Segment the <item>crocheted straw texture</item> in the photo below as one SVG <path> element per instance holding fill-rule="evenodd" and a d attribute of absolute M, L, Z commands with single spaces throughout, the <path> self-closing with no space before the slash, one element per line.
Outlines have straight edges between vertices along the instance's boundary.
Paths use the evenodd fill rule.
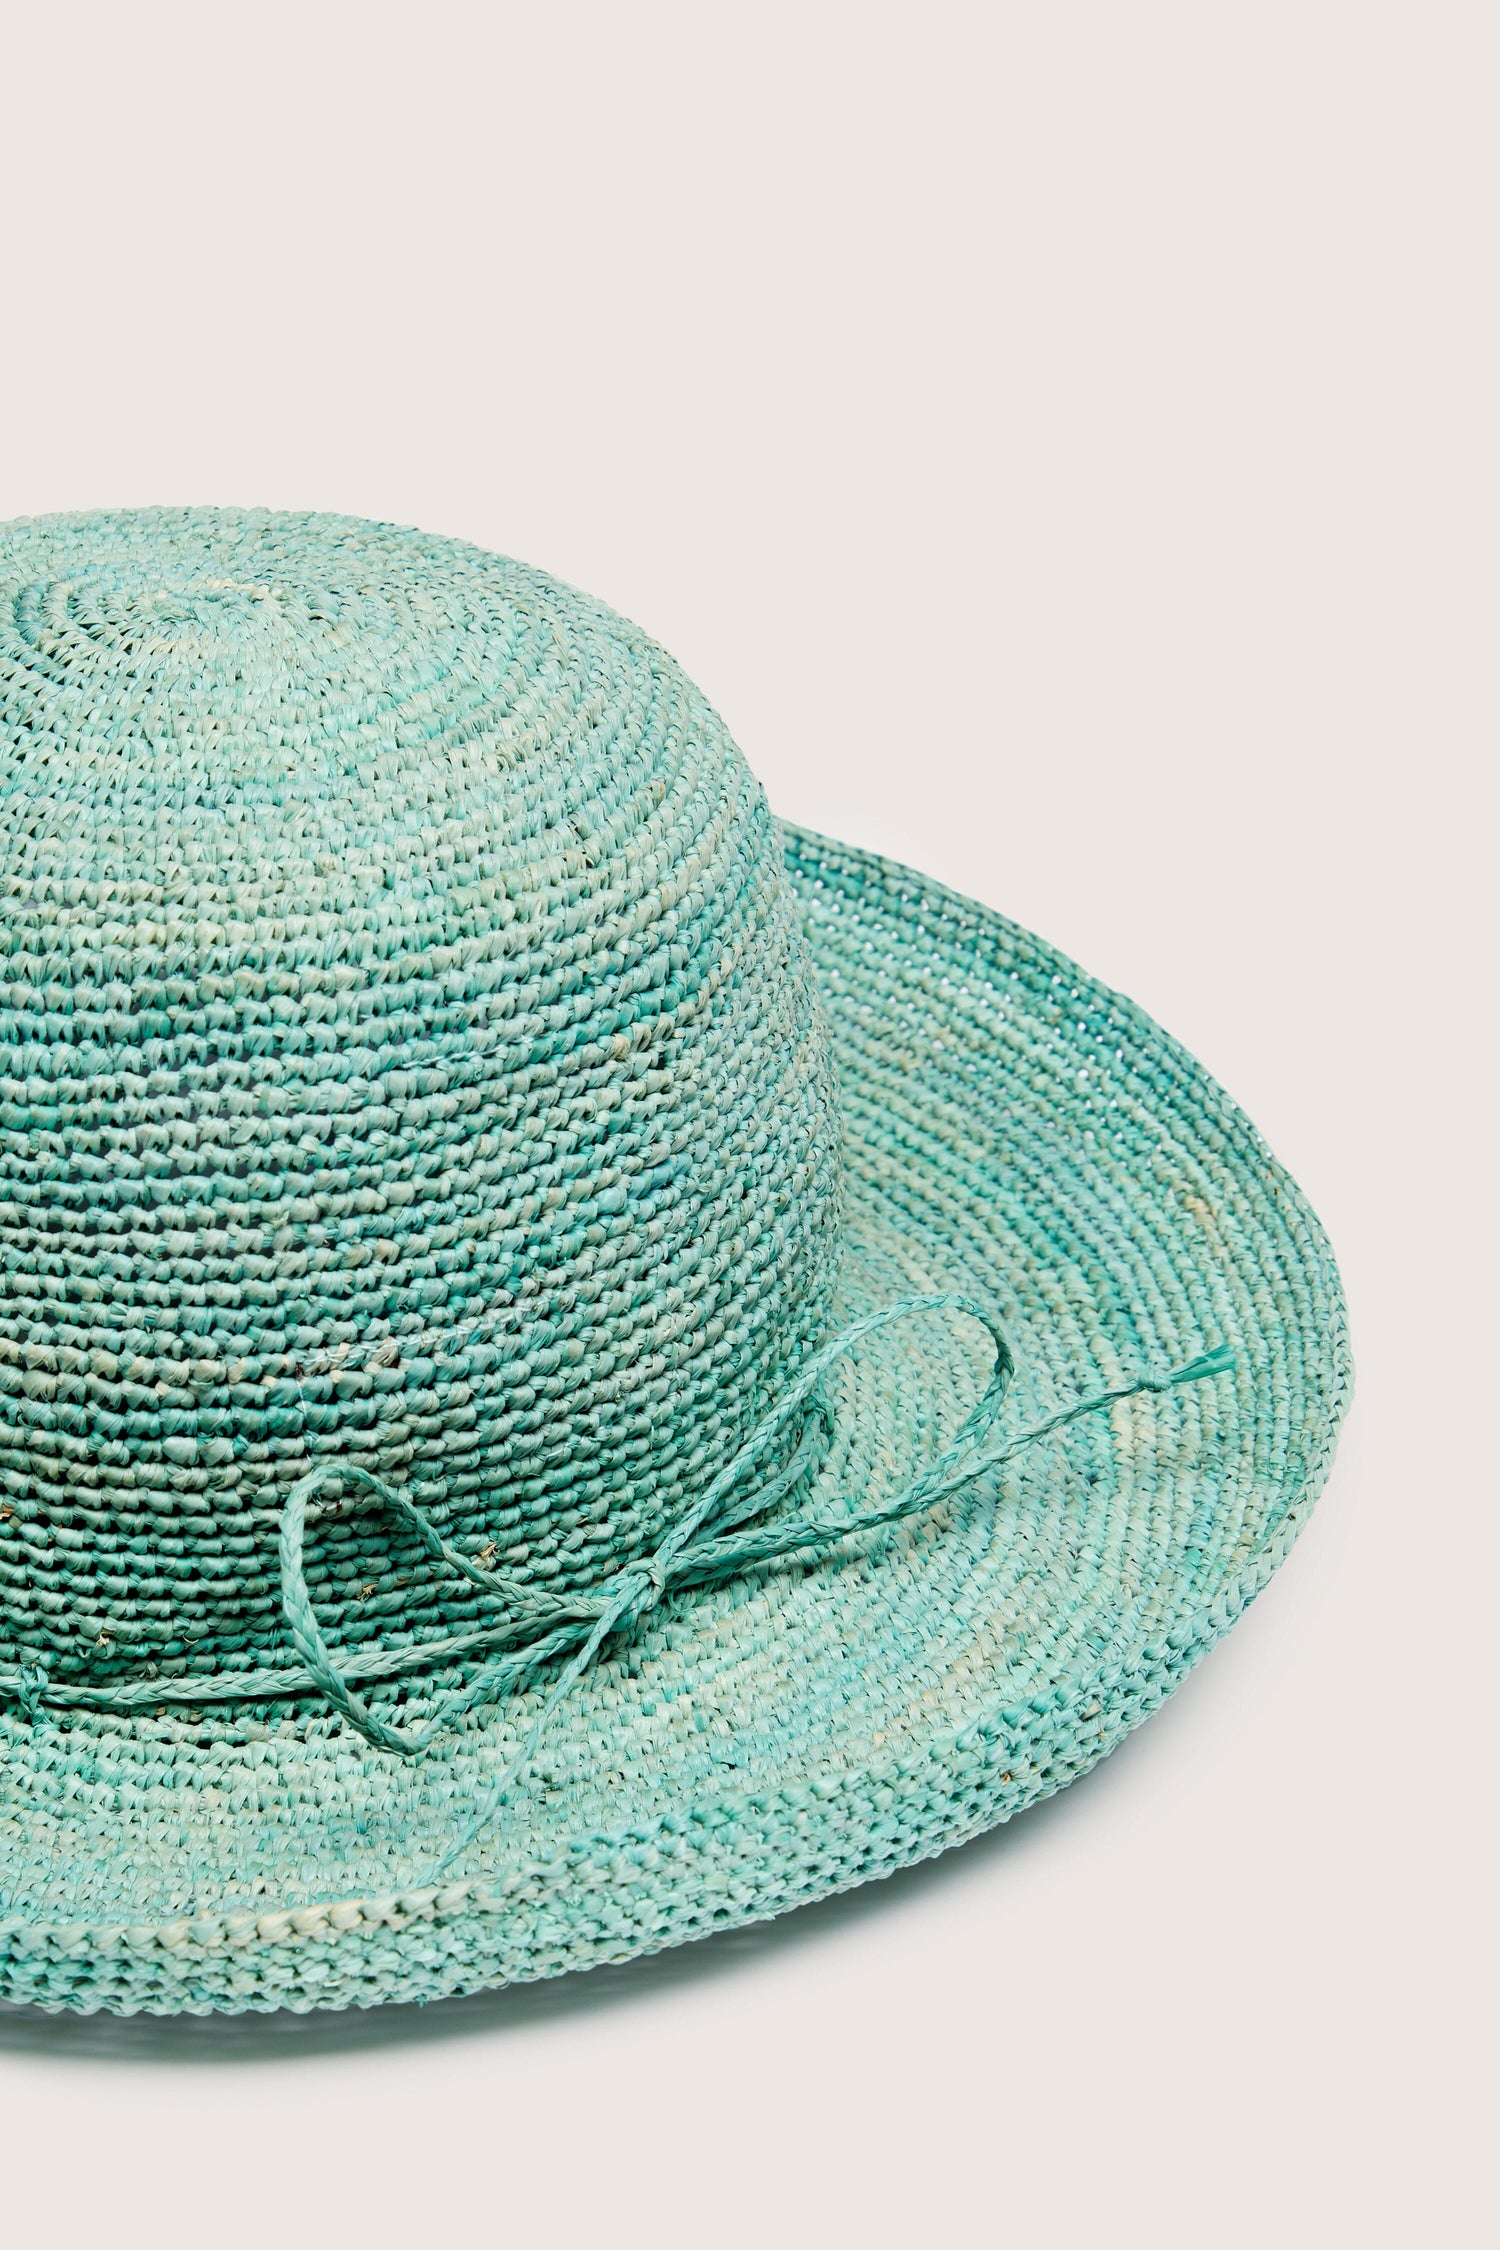
<path fill-rule="evenodd" d="M 643 634 L 534 572 L 453 544 L 340 521 L 191 514 L 21 525 L 0 546 L 3 934 L 0 1252 L 8 1279 L 0 1362 L 9 1408 L 3 1463 L 18 1511 L 0 1530 L 0 1652 L 64 1678 L 244 1665 L 282 1636 L 273 1521 L 287 1483 L 323 1455 L 402 1481 L 464 1543 L 514 1580 L 585 1586 L 660 1536 L 701 1478 L 825 1331 L 838 1240 L 837 1133 L 827 1048 L 763 796 L 705 702 Z M 481 1614 L 474 1587 L 431 1568 L 401 1525 L 363 1513 L 327 1528 L 308 1558 L 317 1611 L 340 1645 L 449 1630 Z"/>
<path fill-rule="evenodd" d="M 1146 1714 L 1266 1582 L 1323 1483 L 1349 1382 L 1339 1282 L 1317 1221 L 1228 1097 L 1139 1012 L 1003 919 L 884 862 L 773 824 L 724 728 L 660 650 L 609 612 L 531 571 L 450 543 L 343 520 L 195 513 L 25 523 L 0 537 L 0 689 L 6 738 L 0 1004 L 0 1677 L 0 1994 L 56 2005 L 158 2009 L 334 2005 L 453 1992 L 625 1956 L 784 1908 L 935 1852 L 1064 1785 Z M 1115 1404 L 899 1523 L 663 1596 L 576 1681 L 506 1801 L 490 1803 L 549 1688 L 545 1676 L 469 1711 L 409 1761 L 374 1748 L 320 1693 L 226 1699 L 225 1675 L 289 1661 L 276 1535 L 287 1491 L 316 1463 L 362 1465 L 413 1496 L 461 1555 L 535 1589 L 587 1589 L 656 1545 L 830 1330 L 914 1292 L 956 1291 L 995 1310 L 1019 1360 L 1007 1431 L 1225 1343 L 1234 1372 Z M 865 1334 L 760 1470 L 824 1520 L 876 1511 L 940 1455 L 984 1389 L 993 1349 L 974 1321 L 930 1310 Z M 387 1717 L 419 1729 L 474 1669 L 445 1643 L 491 1612 L 397 1517 L 342 1490 L 308 1508 L 307 1591 L 340 1655 L 433 1642 L 432 1664 L 371 1692 Z M 113 1711 L 55 1700 L 93 1685 L 138 1699 Z"/>

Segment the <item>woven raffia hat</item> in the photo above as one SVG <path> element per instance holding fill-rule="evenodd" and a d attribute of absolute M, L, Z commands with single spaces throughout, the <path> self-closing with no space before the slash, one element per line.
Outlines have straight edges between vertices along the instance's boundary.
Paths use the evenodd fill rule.
<path fill-rule="evenodd" d="M 1222 1091 L 1139 1011 L 1001 917 L 869 855 L 778 825 L 720 721 L 667 656 L 633 626 L 541 574 L 462 545 L 347 519 L 204 511 L 36 520 L 0 530 L 0 1996 L 82 2008 L 270 2008 L 432 1997 L 628 1956 L 777 1911 L 937 1852 L 1059 1789 L 1148 1714 L 1264 1584 L 1303 1522 L 1327 1471 L 1350 1380 L 1336 1268 L 1305 1201 Z"/>

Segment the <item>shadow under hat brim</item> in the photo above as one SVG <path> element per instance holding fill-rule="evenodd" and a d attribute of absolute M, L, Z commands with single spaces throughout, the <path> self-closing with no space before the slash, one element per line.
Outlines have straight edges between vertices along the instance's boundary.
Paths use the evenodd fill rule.
<path fill-rule="evenodd" d="M 997 1306 L 1019 1361 L 1005 1427 L 1020 1430 L 1091 1391 L 1172 1368 L 1219 1342 L 1235 1352 L 1232 1375 L 1128 1402 L 1057 1435 L 928 1513 L 822 1556 L 764 1566 L 726 1587 L 671 1595 L 626 1646 L 609 1648 L 559 1712 L 520 1788 L 453 1863 L 535 1702 L 481 1711 L 409 1765 L 377 1751 L 315 1703 L 206 1718 L 0 1715 L 0 1998 L 58 2007 L 167 2011 L 358 2005 L 453 1994 L 621 1959 L 772 1914 L 917 1861 L 1009 1817 L 1088 1769 L 1154 1708 L 1260 1590 L 1290 1546 L 1326 1476 L 1351 1381 L 1341 1289 L 1326 1239 L 1300 1193 L 1223 1091 L 1139 1010 L 1005 918 L 873 856 L 788 828 L 784 842 L 835 1044 L 845 1134 L 847 1243 L 840 1320 L 912 1291 L 958 1289 Z M 870 1334 L 830 1383 L 835 1433 L 811 1506 L 859 1512 L 896 1493 L 956 1430 L 989 1371 L 985 1336 L 958 1316 L 926 1313 Z M 447 1681 L 416 1682 L 401 1717 L 416 1725 Z"/>

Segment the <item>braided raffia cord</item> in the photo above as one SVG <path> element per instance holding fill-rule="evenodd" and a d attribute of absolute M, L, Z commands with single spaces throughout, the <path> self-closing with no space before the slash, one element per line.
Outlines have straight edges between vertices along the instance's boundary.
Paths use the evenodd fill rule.
<path fill-rule="evenodd" d="M 656 1544 L 824 1335 L 838 1242 L 838 1134 L 825 1033 L 762 795 L 716 717 L 667 656 L 632 626 L 535 572 L 465 547 L 360 523 L 212 512 L 46 520 L 0 534 L 0 1265 L 0 1661 L 76 1683 L 262 1671 L 283 1639 L 275 1532 L 289 1488 L 323 1460 L 402 1486 L 492 1570 L 545 1594 L 590 1588 Z M 378 1646 L 392 1629 L 443 1644 L 487 1617 L 474 1584 L 428 1568 L 411 1524 L 355 1511 L 325 1527 L 310 1565 L 319 1612 L 345 1647 Z"/>
<path fill-rule="evenodd" d="M 496 1803 L 537 1749 L 549 1718 L 613 1632 L 634 1628 L 672 1585 L 712 1584 L 792 1553 L 829 1551 L 862 1532 L 886 1528 L 929 1508 L 1068 1424 L 1126 1399 L 1232 1372 L 1234 1355 L 1221 1346 L 1162 1376 L 1142 1376 L 1075 1403 L 1000 1447 L 987 1443 L 1014 1376 L 1014 1357 L 994 1314 L 979 1302 L 951 1293 L 903 1298 L 853 1323 L 816 1353 L 648 1558 L 624 1565 L 599 1589 L 559 1597 L 481 1568 L 447 1541 L 407 1495 L 352 1467 L 322 1464 L 291 1488 L 278 1537 L 282 1601 L 291 1641 L 304 1666 L 194 1676 L 189 1681 L 56 1686 L 34 1667 L 0 1675 L 0 1686 L 35 1720 L 44 1708 L 77 1707 L 128 1714 L 162 1698 L 248 1701 L 316 1691 L 374 1747 L 406 1757 L 419 1756 L 464 1713 L 519 1686 L 556 1657 L 568 1659 L 495 1796 Z M 987 1332 L 995 1353 L 990 1379 L 949 1445 L 897 1495 L 878 1508 L 833 1518 L 778 1514 L 781 1502 L 807 1475 L 818 1455 L 816 1411 L 809 1412 L 801 1441 L 780 1473 L 767 1479 L 756 1474 L 765 1455 L 810 1401 L 827 1369 L 873 1332 L 918 1313 L 960 1313 Z M 449 1637 L 440 1647 L 429 1642 L 379 1652 L 351 1665 L 336 1658 L 319 1623 L 308 1586 L 304 1550 L 308 1504 L 327 1483 L 363 1487 L 412 1528 L 430 1559 L 476 1587 L 500 1613 L 500 1622 Z M 356 1690 L 355 1679 L 389 1679 L 468 1656 L 499 1643 L 517 1643 L 443 1698 L 432 1716 L 414 1733 L 385 1722 Z M 486 1824 L 481 1816 L 466 1833 L 471 1841 Z"/>

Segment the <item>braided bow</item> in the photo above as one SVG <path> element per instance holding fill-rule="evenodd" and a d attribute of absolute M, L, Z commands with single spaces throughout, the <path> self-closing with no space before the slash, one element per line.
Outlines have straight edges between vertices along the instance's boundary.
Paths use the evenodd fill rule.
<path fill-rule="evenodd" d="M 279 1527 L 278 1552 L 284 1616 L 301 1665 L 98 1685 L 54 1682 L 34 1666 L 0 1677 L 0 1687 L 35 1721 L 44 1705 L 126 1712 L 161 1703 L 246 1701 L 318 1691 L 372 1746 L 408 1759 L 419 1755 L 466 1710 L 505 1696 L 559 1656 L 567 1659 L 520 1746 L 441 1869 L 448 1869 L 474 1841 L 534 1756 L 552 1716 L 612 1635 L 633 1632 L 670 1589 L 719 1582 L 786 1554 L 825 1554 L 856 1534 L 895 1523 L 932 1506 L 1062 1427 L 1123 1399 L 1223 1374 L 1235 1366 L 1232 1351 L 1218 1346 L 1163 1376 L 1146 1376 L 1081 1400 L 999 1447 L 986 1444 L 1014 1379 L 1014 1354 L 992 1310 L 966 1295 L 944 1292 L 903 1298 L 857 1320 L 819 1350 L 652 1554 L 625 1565 L 591 1593 L 554 1595 L 482 1567 L 458 1551 L 405 1493 L 353 1464 L 321 1462 L 290 1489 Z M 952 1442 L 893 1499 L 854 1516 L 766 1519 L 809 1473 L 828 1427 L 827 1410 L 814 1395 L 825 1371 L 867 1335 L 894 1320 L 945 1309 L 978 1321 L 994 1343 L 994 1365 L 984 1390 Z M 411 1526 L 428 1554 L 476 1587 L 501 1614 L 495 1622 L 404 1647 L 335 1660 L 313 1610 L 302 1559 L 308 1506 L 316 1493 L 334 1481 L 370 1491 Z M 443 1698 L 425 1727 L 406 1733 L 385 1723 L 353 1684 L 431 1670 L 479 1650 L 497 1650 L 470 1680 Z M 736 1497 L 749 1471 L 804 1407 L 803 1432 L 788 1464 L 765 1484 Z"/>

